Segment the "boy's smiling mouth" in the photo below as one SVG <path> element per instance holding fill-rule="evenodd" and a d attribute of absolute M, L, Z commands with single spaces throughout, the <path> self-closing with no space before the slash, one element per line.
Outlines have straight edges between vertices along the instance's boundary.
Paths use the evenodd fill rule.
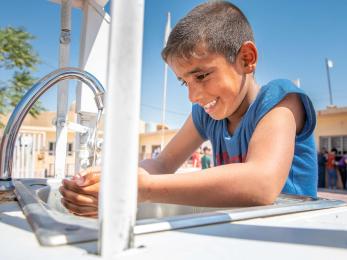
<path fill-rule="evenodd" d="M 203 106 L 204 109 L 206 113 L 210 112 L 216 104 L 218 100 L 218 98 L 217 98 L 212 101 Z"/>

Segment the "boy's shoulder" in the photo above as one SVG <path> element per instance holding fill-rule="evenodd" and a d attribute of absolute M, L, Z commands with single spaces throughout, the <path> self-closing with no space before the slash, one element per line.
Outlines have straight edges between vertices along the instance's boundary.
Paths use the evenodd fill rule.
<path fill-rule="evenodd" d="M 287 95 L 292 94 L 297 94 L 299 95 L 304 106 L 310 114 L 315 113 L 314 110 L 313 105 L 311 101 L 305 92 L 291 81 L 286 79 L 277 79 L 271 81 L 265 85 L 262 86 L 257 96 L 252 105 L 254 107 L 253 110 L 257 111 L 257 114 L 262 114 L 262 112 L 266 113 L 274 107 L 284 99 Z"/>
<path fill-rule="evenodd" d="M 312 102 L 305 92 L 291 81 L 286 79 L 278 79 L 270 81 L 267 85 L 262 86 L 254 102 L 249 109 L 250 115 L 250 121 L 254 128 L 260 120 L 271 110 L 284 99 L 287 95 L 292 94 L 298 94 L 303 105 L 306 120 L 304 128 L 301 133 L 298 137 L 297 136 L 298 140 L 302 138 L 305 139 L 312 134 L 316 124 L 316 117 L 314 108 Z"/>
<path fill-rule="evenodd" d="M 276 94 L 280 95 L 283 94 L 296 93 L 301 94 L 305 94 L 306 96 L 305 92 L 291 81 L 287 79 L 276 79 L 267 83 L 266 85 L 262 86 L 259 94 L 269 93 L 273 95 Z"/>

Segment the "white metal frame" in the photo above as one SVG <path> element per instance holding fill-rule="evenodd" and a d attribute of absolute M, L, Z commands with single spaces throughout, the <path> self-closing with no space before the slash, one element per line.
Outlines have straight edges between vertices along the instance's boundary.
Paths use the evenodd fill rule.
<path fill-rule="evenodd" d="M 140 95 L 143 27 L 144 13 L 144 0 L 130 0 L 128 1 L 112 1 L 111 8 L 111 16 L 112 16 L 109 46 L 108 79 L 108 86 L 106 98 L 105 131 L 105 139 L 103 151 L 103 163 L 101 179 L 101 189 L 99 203 L 100 236 L 99 241 L 99 251 L 104 259 L 110 259 L 132 246 L 133 237 L 133 229 L 135 224 L 137 200 L 137 175 L 138 145 L 139 141 L 138 132 L 140 109 Z"/>
<path fill-rule="evenodd" d="M 64 81 L 59 84 L 58 88 L 57 103 L 57 109 L 56 132 L 55 162 L 54 167 L 55 177 L 61 179 L 65 177 L 66 150 L 68 131 L 66 123 L 67 119 L 68 109 L 68 95 L 69 81 Z M 69 66 L 70 54 L 71 30 L 71 12 L 72 0 L 62 0 L 61 5 L 61 27 L 59 55 L 59 66 L 60 68 Z"/>
<path fill-rule="evenodd" d="M 109 15 L 105 12 L 103 8 L 107 1 L 90 0 L 86 1 L 83 1 L 81 8 L 83 13 L 83 17 L 80 41 L 80 52 L 79 67 L 93 74 L 100 81 L 103 86 L 106 86 L 107 70 L 108 48 L 109 31 L 111 19 Z M 92 128 L 95 127 L 96 115 L 97 111 L 95 104 L 93 93 L 86 87 L 82 83 L 78 83 L 76 91 L 76 104 L 77 122 L 81 125 Z M 87 145 L 87 140 L 86 136 L 76 135 L 75 140 L 75 161 L 75 171 L 79 173 L 80 169 L 81 161 L 88 159 L 83 157 L 85 154 L 88 158 Z"/>

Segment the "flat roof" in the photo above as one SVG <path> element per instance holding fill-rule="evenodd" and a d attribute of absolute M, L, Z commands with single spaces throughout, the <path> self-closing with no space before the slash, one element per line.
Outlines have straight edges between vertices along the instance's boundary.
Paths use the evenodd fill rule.
<path fill-rule="evenodd" d="M 317 115 L 321 116 L 326 115 L 330 115 L 343 113 L 347 113 L 347 107 L 339 107 L 334 106 L 330 107 L 327 107 L 327 108 L 323 110 L 319 110 L 317 111 Z"/>

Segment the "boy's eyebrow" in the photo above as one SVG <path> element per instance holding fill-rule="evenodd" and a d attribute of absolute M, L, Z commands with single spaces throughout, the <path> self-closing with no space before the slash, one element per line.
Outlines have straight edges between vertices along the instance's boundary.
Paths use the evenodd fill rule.
<path fill-rule="evenodd" d="M 186 75 L 183 76 L 186 76 L 199 72 L 203 70 L 202 68 L 198 67 L 195 68 L 190 71 L 184 74 Z"/>
<path fill-rule="evenodd" d="M 189 71 L 183 75 L 185 76 L 183 77 L 186 77 L 192 74 L 194 74 L 202 71 L 206 71 L 208 69 L 204 68 L 206 69 L 200 67 L 196 67 L 194 68 L 190 71 Z M 182 78 L 181 77 L 177 77 L 178 80 L 181 81 L 182 81 Z"/>

